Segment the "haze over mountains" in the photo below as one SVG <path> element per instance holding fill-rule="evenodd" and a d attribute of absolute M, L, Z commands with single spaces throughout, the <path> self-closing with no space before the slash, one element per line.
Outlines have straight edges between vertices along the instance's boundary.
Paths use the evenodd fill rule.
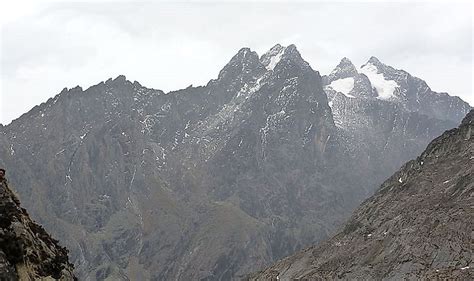
<path fill-rule="evenodd" d="M 433 138 L 458 124 L 471 107 L 459 98 L 432 91 L 423 80 L 383 64 L 374 57 L 358 70 L 348 59 L 343 59 L 331 74 L 322 77 L 302 57 L 294 45 L 286 47 L 277 45 L 261 56 L 247 48 L 241 49 L 207 85 L 167 93 L 145 87 L 122 76 L 102 82 L 85 90 L 79 87 L 64 90 L 55 97 L 36 107 L 7 126 L 0 127 L 0 164 L 8 167 L 10 178 L 31 214 L 69 249 L 79 279 L 188 279 L 224 280 L 241 277 L 295 252 L 329 237 L 348 219 L 352 211 L 403 163 L 417 156 Z"/>
<path fill-rule="evenodd" d="M 411 160 L 385 182 L 377 192 L 360 206 L 338 234 L 316 247 L 311 247 L 281 261 L 252 278 L 259 280 L 301 280 L 337 279 L 352 280 L 364 279 L 389 280 L 423 279 L 434 280 L 472 280 L 474 276 L 474 267 L 472 251 L 472 230 L 474 226 L 473 196 L 474 188 L 474 110 L 470 110 L 458 128 L 447 131 L 430 143 L 425 151 L 415 160 Z"/>

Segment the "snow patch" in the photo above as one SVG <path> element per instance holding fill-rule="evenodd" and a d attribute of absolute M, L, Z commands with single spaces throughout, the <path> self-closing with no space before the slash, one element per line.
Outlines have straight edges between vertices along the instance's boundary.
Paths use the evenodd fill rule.
<path fill-rule="evenodd" d="M 332 100 L 328 102 L 328 106 L 332 108 L 333 104 L 333 100 Z"/>
<path fill-rule="evenodd" d="M 267 70 L 273 70 L 278 63 L 281 59 L 284 53 L 285 49 L 286 48 L 282 48 L 278 53 L 272 55 L 269 62 L 267 66 L 266 65 Z"/>
<path fill-rule="evenodd" d="M 354 96 L 348 94 L 354 87 L 354 78 L 350 77 L 349 78 L 345 78 L 336 80 L 331 82 L 328 86 L 329 87 L 336 91 L 341 93 L 349 97 L 354 98 Z"/>
<path fill-rule="evenodd" d="M 60 151 L 55 154 L 55 156 L 56 156 L 63 153 L 65 150 L 66 149 L 61 149 Z"/>
<path fill-rule="evenodd" d="M 360 73 L 362 73 L 366 75 L 370 81 L 373 87 L 377 90 L 379 99 L 388 99 L 392 97 L 395 90 L 399 85 L 395 81 L 391 80 L 386 80 L 383 74 L 378 72 L 377 67 L 371 63 L 368 63 L 360 69 Z"/>

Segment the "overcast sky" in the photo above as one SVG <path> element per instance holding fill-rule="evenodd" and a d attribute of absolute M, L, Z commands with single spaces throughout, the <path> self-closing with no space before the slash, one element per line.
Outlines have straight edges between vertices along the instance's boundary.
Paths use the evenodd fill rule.
<path fill-rule="evenodd" d="M 370 56 L 376 56 L 384 63 L 406 71 L 425 80 L 433 90 L 459 96 L 474 106 L 472 70 L 473 40 L 473 5 L 469 2 L 386 2 L 382 3 L 368 2 L 302 2 L 298 3 L 261 1 L 225 3 L 219 2 L 185 2 L 177 3 L 97 1 L 89 2 L 2 1 L 0 5 L 1 42 L 0 95 L 0 123 L 7 124 L 36 105 L 59 93 L 65 87 L 71 88 L 79 84 L 83 89 L 123 73 L 131 81 L 137 80 L 144 86 L 168 91 L 206 83 L 217 76 L 219 71 L 241 47 L 249 47 L 261 54 L 277 43 L 296 45 L 303 57 L 315 70 L 327 75 L 343 57 L 349 57 L 357 67 L 366 62 Z"/>

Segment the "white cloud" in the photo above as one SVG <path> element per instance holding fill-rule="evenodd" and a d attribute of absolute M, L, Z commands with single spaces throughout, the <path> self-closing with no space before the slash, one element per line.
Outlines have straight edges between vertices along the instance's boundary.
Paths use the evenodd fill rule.
<path fill-rule="evenodd" d="M 8 9 L 0 8 L 1 39 L 0 122 L 7 123 L 36 105 L 55 95 L 63 88 L 78 85 L 86 87 L 121 74 L 146 86 L 167 91 L 205 83 L 216 76 L 220 70 L 241 47 L 247 46 L 261 53 L 277 43 L 296 44 L 305 59 L 318 71 L 328 74 L 343 56 L 351 58 L 355 64 L 360 65 L 373 55 L 396 68 L 401 68 L 427 81 L 432 89 L 460 96 L 474 105 L 472 89 L 472 4 L 468 3 L 334 3 L 286 3 L 264 2 L 216 3 L 86 2 L 50 2 L 40 5 L 31 0 L 17 4 L 8 4 Z"/>

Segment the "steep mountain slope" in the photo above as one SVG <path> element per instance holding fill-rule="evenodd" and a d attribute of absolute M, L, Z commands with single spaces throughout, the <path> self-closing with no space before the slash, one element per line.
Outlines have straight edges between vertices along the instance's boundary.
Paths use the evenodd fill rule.
<path fill-rule="evenodd" d="M 0 129 L 0 164 L 8 167 L 25 204 L 36 218 L 71 250 L 71 258 L 81 279 L 127 279 L 184 280 L 197 279 L 224 280 L 236 278 L 328 237 L 348 218 L 352 210 L 375 189 L 378 184 L 404 162 L 419 153 L 433 136 L 455 125 L 448 120 L 427 117 L 415 112 L 411 115 L 401 114 L 402 109 L 387 102 L 393 108 L 389 111 L 369 104 L 374 116 L 380 115 L 389 121 L 376 126 L 372 123 L 366 123 L 351 131 L 340 124 L 324 90 L 321 76 L 310 67 L 293 45 L 286 47 L 277 45 L 260 57 L 248 48 L 241 49 L 221 71 L 216 79 L 201 87 L 192 87 L 168 93 L 147 88 L 122 76 L 100 83 L 85 90 L 79 87 L 63 90 L 59 95 L 36 107 L 11 124 Z M 358 135 L 362 135 L 378 146 L 366 145 Z"/>
<path fill-rule="evenodd" d="M 411 75 L 407 72 L 403 70 L 399 70 L 384 64 L 374 57 L 371 57 L 366 64 L 357 69 L 348 58 L 343 58 L 336 68 L 327 76 L 323 77 L 323 82 L 326 88 L 330 90 L 330 100 L 336 99 L 332 103 L 336 107 L 341 95 L 351 98 L 368 99 L 373 98 L 392 102 L 409 112 L 417 112 L 430 117 L 442 120 L 449 120 L 453 122 L 458 123 L 470 109 L 469 105 L 458 97 L 452 97 L 445 93 L 439 93 L 432 91 L 425 81 Z"/>
<path fill-rule="evenodd" d="M 0 181 L 0 280 L 34 280 L 51 278 L 65 280 L 74 280 L 73 266 L 68 260 L 68 251 L 64 248 L 58 245 L 58 241 L 52 238 L 42 227 L 31 220 L 25 209 L 20 207 L 20 203 L 18 199 L 8 186 L 6 180 L 2 179 Z"/>
<path fill-rule="evenodd" d="M 424 81 L 411 75 L 403 70 L 397 70 L 380 62 L 377 58 L 373 57 L 358 70 L 349 59 L 344 58 L 329 75 L 322 78 L 336 126 L 342 131 L 349 151 L 350 158 L 358 159 L 358 163 L 363 163 L 365 169 L 370 170 L 372 175 L 382 181 L 406 161 L 418 154 L 427 143 L 446 129 L 455 127 L 470 109 L 469 105 L 457 97 L 441 94 L 431 91 Z"/>
<path fill-rule="evenodd" d="M 448 131 L 431 142 L 423 153 L 415 160 L 410 161 L 384 183 L 376 193 L 362 204 L 347 223 L 342 231 L 329 240 L 316 247 L 309 248 L 283 260 L 253 277 L 260 280 L 277 278 L 281 280 L 294 279 L 386 279 L 390 280 L 411 279 L 447 279 L 472 280 L 474 276 L 472 233 L 474 223 L 474 109 L 464 119 L 459 127 Z"/>

